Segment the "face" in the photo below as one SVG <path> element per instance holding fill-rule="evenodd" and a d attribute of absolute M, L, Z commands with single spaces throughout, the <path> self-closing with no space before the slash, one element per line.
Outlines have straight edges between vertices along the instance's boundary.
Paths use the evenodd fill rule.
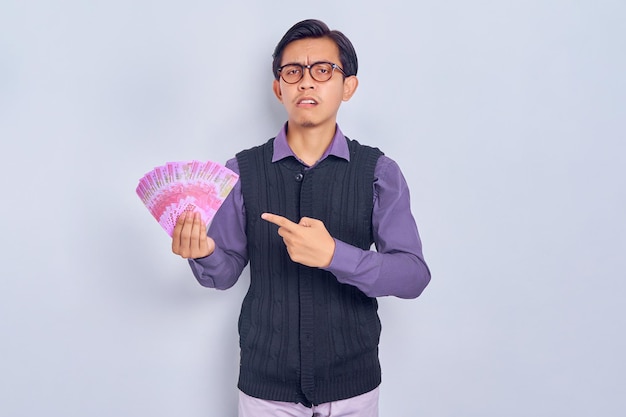
<path fill-rule="evenodd" d="M 340 70 L 335 70 L 332 77 L 328 81 L 322 82 L 317 81 L 312 78 L 308 69 L 305 69 L 303 78 L 294 84 L 289 84 L 280 78 L 273 83 L 273 90 L 277 98 L 284 106 L 288 114 L 289 126 L 307 128 L 322 126 L 334 127 L 341 102 L 349 100 L 354 93 L 358 84 L 358 79 L 354 76 L 344 78 Z M 304 65 L 309 65 L 319 62 L 330 62 L 341 66 L 338 47 L 330 38 L 312 38 L 291 42 L 283 51 L 281 66 L 292 63 Z"/>

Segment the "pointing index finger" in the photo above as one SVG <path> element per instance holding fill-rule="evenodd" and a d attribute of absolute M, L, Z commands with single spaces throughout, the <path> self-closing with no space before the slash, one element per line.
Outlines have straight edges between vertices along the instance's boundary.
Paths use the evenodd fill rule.
<path fill-rule="evenodd" d="M 270 213 L 262 213 L 261 218 L 280 227 L 284 227 L 289 228 L 290 226 L 297 225 L 285 217 Z"/>

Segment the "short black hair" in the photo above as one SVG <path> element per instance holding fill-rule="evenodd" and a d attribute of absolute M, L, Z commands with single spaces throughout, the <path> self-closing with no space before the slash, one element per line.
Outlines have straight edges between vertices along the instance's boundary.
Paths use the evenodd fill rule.
<path fill-rule="evenodd" d="M 323 22 L 315 19 L 308 19 L 297 23 L 288 30 L 277 45 L 274 51 L 272 68 L 275 79 L 279 80 L 279 74 L 278 69 L 280 68 L 284 49 L 291 42 L 303 39 L 312 38 L 322 38 L 327 37 L 335 42 L 339 50 L 339 54 L 341 62 L 341 66 L 346 76 L 356 75 L 358 70 L 358 62 L 355 49 L 349 39 L 341 32 L 337 30 L 330 30 L 328 26 Z"/>

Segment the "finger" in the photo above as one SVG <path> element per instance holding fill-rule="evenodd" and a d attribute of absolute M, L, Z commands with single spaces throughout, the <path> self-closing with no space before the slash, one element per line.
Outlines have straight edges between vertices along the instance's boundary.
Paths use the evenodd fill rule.
<path fill-rule="evenodd" d="M 284 217 L 269 213 L 262 213 L 261 218 L 280 227 L 284 227 L 288 229 L 292 228 L 297 224 Z"/>
<path fill-rule="evenodd" d="M 172 251 L 177 254 L 180 254 L 181 250 L 181 244 L 182 234 L 184 226 L 185 221 L 186 213 L 182 213 L 178 218 L 174 229 L 172 235 Z"/>
<path fill-rule="evenodd" d="M 298 225 L 305 227 L 311 227 L 315 225 L 317 223 L 321 221 L 319 220 L 307 217 L 302 217 L 299 222 Z"/>
<path fill-rule="evenodd" d="M 205 230 L 204 223 L 202 222 L 200 213 L 195 212 L 193 215 L 193 220 L 191 230 L 191 247 L 200 249 L 204 240 L 203 231 Z"/>

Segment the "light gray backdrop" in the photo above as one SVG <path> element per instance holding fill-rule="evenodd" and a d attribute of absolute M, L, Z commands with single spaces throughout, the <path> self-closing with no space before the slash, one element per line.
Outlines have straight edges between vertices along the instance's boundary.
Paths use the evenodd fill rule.
<path fill-rule="evenodd" d="M 355 44 L 361 64 L 359 91 L 340 111 L 340 126 L 350 137 L 381 148 L 401 165 L 412 191 L 412 203 L 434 279 L 419 300 L 381 299 L 383 376 L 381 416 L 441 417 L 616 416 L 623 412 L 625 328 L 625 143 L 626 3 L 617 0 L 405 1 L 298 2 L 122 1 L 3 1 L 0 7 L 0 115 L 2 207 L 0 305 L 0 416 L 235 416 L 238 355 L 236 320 L 248 280 L 247 272 L 233 289 L 221 293 L 198 286 L 184 261 L 170 253 L 170 241 L 134 193 L 138 179 L 153 167 L 172 160 L 197 159 L 224 162 L 239 150 L 261 143 L 278 131 L 286 117 L 271 91 L 270 54 L 282 34 L 296 21 L 314 16 L 345 32 Z"/>

